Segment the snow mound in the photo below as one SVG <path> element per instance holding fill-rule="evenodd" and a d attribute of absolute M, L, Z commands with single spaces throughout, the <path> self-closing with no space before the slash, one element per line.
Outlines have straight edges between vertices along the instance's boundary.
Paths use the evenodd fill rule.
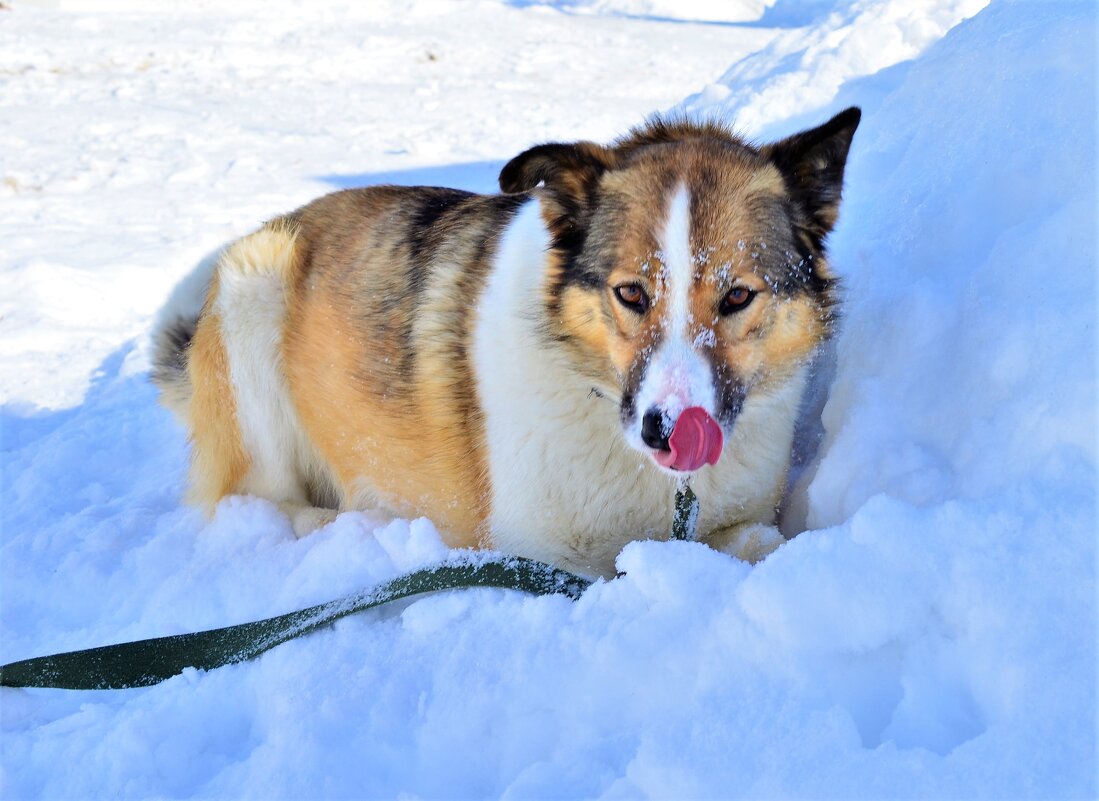
<path fill-rule="evenodd" d="M 768 127 L 780 120 L 787 125 L 791 118 L 804 117 L 830 102 L 846 80 L 874 73 L 899 62 L 912 59 L 958 23 L 986 6 L 990 0 L 847 0 L 817 24 L 783 32 L 764 49 L 732 66 L 722 77 L 685 101 L 685 111 L 733 116 L 746 132 L 771 133 Z M 772 135 L 779 136 L 784 132 L 775 126 Z"/>

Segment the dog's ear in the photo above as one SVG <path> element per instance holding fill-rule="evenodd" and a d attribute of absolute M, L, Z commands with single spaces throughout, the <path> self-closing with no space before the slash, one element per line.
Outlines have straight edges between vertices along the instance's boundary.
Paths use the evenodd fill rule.
<path fill-rule="evenodd" d="M 602 174 L 613 167 L 615 159 L 613 152 L 593 142 L 582 141 L 568 144 L 554 143 L 539 145 L 525 151 L 508 162 L 500 172 L 499 183 L 503 193 L 515 193 L 530 190 L 541 184 L 567 208 L 582 208 L 586 207 Z"/>
<path fill-rule="evenodd" d="M 820 126 L 797 134 L 762 148 L 760 153 L 775 165 L 783 175 L 792 196 L 806 214 L 808 231 L 819 250 L 823 239 L 836 223 L 841 194 L 845 165 L 853 136 L 860 122 L 861 110 L 852 106 Z"/>
<path fill-rule="evenodd" d="M 581 141 L 572 144 L 554 143 L 540 145 L 527 150 L 514 158 L 504 166 L 499 177 L 500 188 L 506 193 L 523 192 L 544 184 L 547 207 L 552 219 L 548 222 L 557 248 L 573 249 L 581 246 L 594 205 L 593 201 L 600 177 L 608 170 L 613 168 L 616 158 L 611 150 L 592 142 Z"/>

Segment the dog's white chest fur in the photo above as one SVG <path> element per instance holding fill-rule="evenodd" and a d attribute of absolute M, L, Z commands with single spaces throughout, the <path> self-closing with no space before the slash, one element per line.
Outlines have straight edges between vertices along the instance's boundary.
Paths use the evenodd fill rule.
<path fill-rule="evenodd" d="M 474 340 L 476 381 L 484 416 L 491 495 L 490 527 L 493 547 L 590 573 L 613 574 L 614 559 L 626 542 L 643 538 L 667 538 L 672 527 L 675 482 L 625 441 L 616 403 L 593 395 L 591 383 L 569 365 L 569 355 L 540 332 L 545 257 L 551 243 L 536 200 L 524 206 L 505 232 L 478 308 Z M 782 487 L 803 380 L 801 375 L 777 395 L 750 401 L 743 408 L 720 462 L 693 475 L 692 485 L 702 502 L 700 532 L 769 520 Z"/>

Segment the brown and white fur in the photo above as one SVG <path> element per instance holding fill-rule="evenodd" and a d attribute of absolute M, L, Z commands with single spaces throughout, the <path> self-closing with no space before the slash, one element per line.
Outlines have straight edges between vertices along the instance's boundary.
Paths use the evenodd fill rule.
<path fill-rule="evenodd" d="M 754 147 L 718 124 L 656 119 L 607 147 L 588 142 L 539 145 L 514 158 L 501 172 L 502 195 L 483 196 L 442 188 L 381 186 L 333 193 L 270 223 L 226 248 L 216 265 L 202 311 L 161 328 L 155 378 L 166 402 L 187 424 L 193 445 L 192 496 L 209 510 L 228 494 L 253 494 L 278 502 L 304 534 L 343 510 L 367 508 L 432 519 L 451 546 L 491 547 L 589 573 L 612 574 L 616 554 L 631 539 L 668 537 L 677 477 L 652 458 L 683 407 L 701 406 L 722 426 L 726 443 L 719 460 L 689 476 L 702 505 L 698 532 L 711 545 L 755 561 L 782 541 L 772 523 L 784 486 L 797 412 L 810 362 L 833 327 L 837 286 L 824 258 L 824 240 L 836 218 L 846 157 L 860 114 L 851 108 L 822 126 L 767 146 Z"/>

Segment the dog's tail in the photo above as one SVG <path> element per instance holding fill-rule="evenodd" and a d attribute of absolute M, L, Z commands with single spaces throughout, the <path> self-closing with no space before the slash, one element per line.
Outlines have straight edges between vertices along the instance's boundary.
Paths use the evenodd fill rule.
<path fill-rule="evenodd" d="M 152 333 L 153 352 L 151 378 L 161 393 L 161 402 L 185 422 L 192 395 L 192 389 L 187 367 L 188 351 L 195 332 L 216 266 L 221 254 L 219 250 L 202 259 L 192 272 L 178 284 L 160 311 Z"/>
<path fill-rule="evenodd" d="M 154 332 L 154 358 L 151 379 L 160 391 L 162 403 L 183 419 L 191 399 L 191 386 L 187 370 L 187 352 L 198 324 L 198 315 L 186 317 L 179 317 Z"/>

